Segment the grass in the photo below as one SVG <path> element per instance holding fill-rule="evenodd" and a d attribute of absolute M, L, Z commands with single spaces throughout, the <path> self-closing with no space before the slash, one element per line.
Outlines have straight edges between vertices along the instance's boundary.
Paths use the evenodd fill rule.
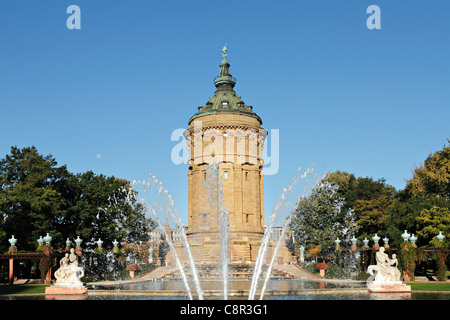
<path fill-rule="evenodd" d="M 49 286 L 50 285 L 30 284 L 28 285 L 1 285 L 0 288 L 0 295 L 21 294 L 44 294 L 45 292 L 45 288 Z"/>
<path fill-rule="evenodd" d="M 450 291 L 450 283 L 446 282 L 418 282 L 409 282 L 406 284 L 411 285 L 411 290 L 414 291 Z"/>

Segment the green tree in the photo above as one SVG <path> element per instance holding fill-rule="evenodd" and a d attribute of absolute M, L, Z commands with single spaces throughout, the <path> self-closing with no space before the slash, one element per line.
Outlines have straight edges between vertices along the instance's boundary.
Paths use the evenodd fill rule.
<path fill-rule="evenodd" d="M 450 145 L 444 145 L 443 149 L 429 154 L 423 164 L 413 170 L 413 176 L 407 182 L 405 189 L 398 196 L 398 200 L 397 204 L 393 206 L 388 223 L 399 230 L 408 230 L 408 232 L 418 234 L 418 239 L 417 244 L 421 246 L 435 245 L 436 240 L 432 238 L 440 231 L 448 233 L 448 215 L 450 207 Z M 402 231 L 397 231 L 391 228 L 391 235 L 397 238 Z M 450 142 L 448 138 L 446 142 Z"/>
<path fill-rule="evenodd" d="M 145 208 L 136 201 L 137 197 L 135 192 L 130 187 L 130 183 L 126 180 L 94 174 L 91 170 L 85 173 L 73 174 L 69 172 L 65 166 L 58 166 L 56 161 L 51 155 L 45 156 L 39 154 L 34 146 L 21 149 L 12 146 L 11 153 L 0 160 L 0 249 L 6 251 L 8 246 L 7 238 L 14 234 L 19 239 L 18 246 L 21 250 L 35 250 L 37 245 L 36 239 L 48 233 L 53 237 L 52 244 L 56 249 L 64 248 L 66 238 L 74 239 L 77 235 L 84 239 L 83 247 L 90 246 L 94 249 L 96 239 L 101 238 L 104 242 L 104 248 L 112 246 L 111 242 L 115 239 L 120 240 L 125 238 L 129 241 L 148 241 L 148 232 L 155 227 L 155 222 L 145 217 Z"/>
<path fill-rule="evenodd" d="M 65 209 L 64 222 L 61 226 L 68 237 L 74 237 L 79 236 L 86 240 L 86 245 L 95 247 L 95 241 L 101 238 L 104 242 L 106 248 L 110 247 L 113 239 L 125 239 L 129 242 L 138 241 L 147 241 L 149 237 L 148 232 L 156 226 L 152 220 L 145 217 L 144 207 L 136 201 L 136 196 L 130 188 L 130 184 L 127 180 L 95 174 L 91 171 L 70 176 L 67 180 L 65 194 L 68 200 Z"/>
<path fill-rule="evenodd" d="M 444 145 L 442 150 L 429 154 L 423 165 L 421 165 L 413 171 L 413 177 L 407 181 L 407 190 L 413 195 L 418 195 L 423 196 L 430 195 L 435 195 L 449 199 L 450 197 L 450 145 Z M 446 141 L 450 143 L 450 138 Z"/>
<path fill-rule="evenodd" d="M 360 238 L 368 237 L 368 239 L 376 233 L 380 236 L 386 235 L 386 222 L 389 215 L 388 213 L 391 207 L 395 204 L 395 200 L 382 195 L 377 198 L 370 200 L 356 200 L 354 203 L 354 209 L 357 214 L 358 219 L 357 222 L 357 233 Z"/>
<path fill-rule="evenodd" d="M 441 231 L 445 236 L 447 240 L 450 235 L 450 209 L 447 207 L 440 207 L 434 206 L 429 209 L 423 209 L 416 218 L 417 226 L 417 236 L 421 239 L 423 243 L 428 243 L 432 246 L 437 246 L 438 242 L 436 235 Z"/>
<path fill-rule="evenodd" d="M 344 199 L 338 196 L 336 193 L 339 187 L 337 184 L 327 181 L 322 181 L 313 187 L 312 191 L 309 197 L 304 197 L 299 200 L 294 212 L 290 227 L 296 240 L 300 243 L 308 247 L 312 247 L 319 245 L 326 250 L 334 248 L 334 241 L 338 237 L 341 239 L 348 236 L 352 228 L 353 218 L 352 211 L 346 211 L 342 210 Z"/>
<path fill-rule="evenodd" d="M 355 177 L 355 175 L 346 172 L 336 171 L 325 176 L 324 180 L 340 185 L 335 195 L 341 197 L 345 201 L 342 208 L 343 211 L 353 210 L 357 225 L 355 229 L 356 237 L 361 239 L 367 236 L 371 236 L 375 233 L 383 234 L 382 230 L 385 230 L 385 222 L 388 216 L 387 210 L 391 208 L 394 203 L 394 199 L 397 193 L 393 186 L 387 185 L 384 178 L 376 180 L 370 177 Z"/>
<path fill-rule="evenodd" d="M 450 202 L 446 199 L 438 197 L 424 196 L 413 196 L 406 190 L 399 191 L 399 193 L 393 206 L 387 212 L 388 216 L 386 220 L 387 237 L 392 240 L 390 244 L 394 246 L 399 246 L 403 241 L 401 234 L 406 230 L 411 234 L 419 235 L 416 243 L 419 246 L 428 246 L 430 241 L 428 236 L 424 237 L 428 232 L 423 233 L 422 229 L 426 226 L 423 220 L 417 218 L 422 214 L 422 215 L 433 208 L 450 208 Z M 434 209 L 433 211 L 439 211 L 439 209 Z"/>
<path fill-rule="evenodd" d="M 0 235 L 8 237 L 14 234 L 19 238 L 18 244 L 21 248 L 31 250 L 37 247 L 36 239 L 41 235 L 45 235 L 46 232 L 53 233 L 56 224 L 61 217 L 61 206 L 65 202 L 56 189 L 56 184 L 61 173 L 67 173 L 65 166 L 57 168 L 57 161 L 50 155 L 45 157 L 39 154 L 34 146 L 21 149 L 12 146 L 10 154 L 0 161 L 0 175 L 2 176 L 0 188 L 0 211 L 4 221 L 2 226 L 3 231 Z M 5 239 L 1 239 L 0 247 L 5 248 Z"/>

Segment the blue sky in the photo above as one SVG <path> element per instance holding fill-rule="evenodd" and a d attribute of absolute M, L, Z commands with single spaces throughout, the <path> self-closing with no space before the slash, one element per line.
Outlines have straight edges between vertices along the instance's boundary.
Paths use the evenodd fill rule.
<path fill-rule="evenodd" d="M 450 2 L 358 0 L 334 1 L 151 1 L 17 0 L 0 2 L 0 157 L 4 157 L 13 145 L 23 147 L 35 145 L 41 154 L 52 154 L 61 166 L 65 164 L 71 172 L 84 172 L 88 170 L 131 180 L 145 179 L 149 171 L 163 181 L 183 216 L 187 214 L 187 166 L 172 164 L 170 151 L 177 144 L 169 139 L 176 128 L 187 128 L 188 119 L 214 94 L 213 78 L 218 74 L 222 47 L 227 42 L 231 74 L 237 78 L 236 92 L 263 119 L 263 128 L 280 130 L 280 168 L 277 174 L 265 177 L 265 209 L 268 216 L 281 190 L 289 184 L 297 167 L 307 168 L 314 164 L 329 171 L 347 171 L 363 177 L 383 178 L 397 189 L 402 189 L 415 166 L 423 162 L 429 153 L 441 149 L 450 136 L 450 41 Z M 81 8 L 81 30 L 68 30 L 66 8 L 73 3 Z M 368 30 L 366 8 L 373 3 L 381 8 L 381 30 Z"/>

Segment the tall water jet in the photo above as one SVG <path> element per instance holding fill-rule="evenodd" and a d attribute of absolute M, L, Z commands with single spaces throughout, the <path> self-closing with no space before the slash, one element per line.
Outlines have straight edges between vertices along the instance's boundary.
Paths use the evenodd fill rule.
<path fill-rule="evenodd" d="M 193 279 L 197 294 L 199 300 L 203 300 L 203 293 L 189 243 L 187 239 L 185 229 L 181 221 L 181 217 L 168 190 L 164 188 L 163 183 L 150 173 L 149 174 L 150 179 L 147 183 L 138 181 L 137 185 L 141 185 L 143 187 L 143 191 L 149 196 L 149 201 L 144 198 L 140 200 L 147 205 L 148 210 L 158 222 L 160 228 L 163 230 L 172 252 L 174 256 L 185 286 L 189 295 L 190 290 L 185 272 L 170 235 L 168 235 L 161 221 L 161 217 L 165 217 L 167 220 L 172 219 L 178 232 L 181 236 L 184 247 L 188 257 Z M 190 299 L 192 299 L 192 295 L 190 295 Z"/>
<path fill-rule="evenodd" d="M 228 210 L 224 203 L 223 187 L 220 167 L 215 162 L 214 164 L 209 165 L 206 171 L 206 178 L 203 184 L 205 193 L 207 194 L 208 209 L 210 212 L 210 216 L 217 218 L 218 227 L 220 239 L 219 254 L 219 264 L 221 269 L 221 273 L 223 285 L 223 299 L 228 299 L 228 251 L 229 245 L 228 228 L 229 224 L 228 217 Z M 214 223 L 212 220 L 208 223 Z"/>
<path fill-rule="evenodd" d="M 186 235 L 184 227 L 181 222 L 181 217 L 168 190 L 164 188 L 163 183 L 149 173 L 149 181 L 133 181 L 132 185 L 128 188 L 123 187 L 117 191 L 122 192 L 126 195 L 125 202 L 132 207 L 137 200 L 137 195 L 143 196 L 139 200 L 140 204 L 144 207 L 147 213 L 155 219 L 159 227 L 163 232 L 166 240 L 174 257 L 182 278 L 189 299 L 193 299 L 192 294 L 184 268 L 180 258 L 178 255 L 170 234 L 168 234 L 161 219 L 166 217 L 166 221 L 170 220 L 174 222 L 176 230 L 181 237 L 189 262 L 194 283 L 197 294 L 199 300 L 203 300 L 203 294 L 195 264 Z M 110 203 L 107 208 L 98 208 L 102 210 L 106 210 L 110 207 L 114 207 L 118 208 L 114 193 L 110 198 Z"/>
<path fill-rule="evenodd" d="M 299 167 L 296 174 L 292 180 L 291 184 L 286 188 L 284 188 L 275 205 L 268 222 L 262 241 L 255 264 L 249 291 L 249 299 L 253 300 L 256 293 L 258 284 L 262 271 L 262 267 L 268 251 L 269 242 L 272 237 L 273 229 L 276 224 L 283 224 L 282 234 L 278 238 L 277 244 L 272 253 L 270 260 L 270 264 L 265 277 L 260 297 L 262 300 L 267 283 L 270 278 L 271 269 L 279 247 L 284 239 L 285 232 L 290 222 L 291 217 L 295 207 L 299 199 L 302 195 L 308 194 L 315 184 L 323 178 L 315 172 L 314 167 L 308 168 L 304 173 L 300 167 Z M 301 183 L 303 186 L 302 193 L 298 193 L 297 189 Z M 314 180 L 310 181 L 308 177 L 313 174 Z"/>

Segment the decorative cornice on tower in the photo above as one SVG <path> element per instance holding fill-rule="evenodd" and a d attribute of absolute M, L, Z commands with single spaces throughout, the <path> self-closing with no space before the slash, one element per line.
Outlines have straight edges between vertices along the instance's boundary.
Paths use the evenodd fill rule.
<path fill-rule="evenodd" d="M 236 79 L 231 75 L 229 69 L 230 65 L 226 58 L 227 56 L 227 49 L 226 44 L 222 50 L 222 58 L 219 75 L 213 80 L 216 87 L 216 90 L 214 94 L 207 102 L 204 106 L 198 106 L 198 112 L 192 116 L 188 123 L 200 116 L 217 113 L 235 113 L 250 116 L 256 118 L 262 125 L 262 121 L 258 115 L 252 111 L 252 106 L 247 105 L 242 101 L 241 97 L 236 94 L 234 87 L 236 83 Z"/>

